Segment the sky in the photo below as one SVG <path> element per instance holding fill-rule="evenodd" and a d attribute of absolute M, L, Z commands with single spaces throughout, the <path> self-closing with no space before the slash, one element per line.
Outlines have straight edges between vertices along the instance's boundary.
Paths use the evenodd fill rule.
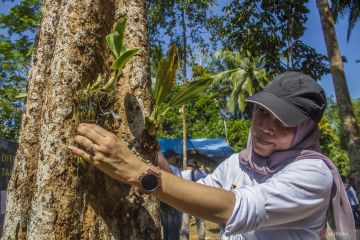
<path fill-rule="evenodd" d="M 355 61 L 360 59 L 360 21 L 358 21 L 351 33 L 350 40 L 349 42 L 346 41 L 348 20 L 347 16 L 338 21 L 336 25 L 336 31 L 341 55 L 346 56 L 348 62 L 344 64 L 346 77 L 350 95 L 353 99 L 360 98 L 360 63 L 356 63 Z M 308 21 L 306 25 L 307 29 L 304 35 L 303 39 L 305 43 L 314 48 L 320 53 L 327 55 L 326 50 L 325 42 L 321 26 L 319 14 L 316 7 L 316 0 L 310 0 L 308 5 L 310 10 L 308 17 Z M 327 96 L 335 96 L 334 87 L 333 87 L 331 74 L 328 74 L 321 79 L 320 83 L 326 91 Z"/>
<path fill-rule="evenodd" d="M 348 61 L 345 65 L 345 73 L 351 99 L 360 98 L 360 75 L 360 63 L 356 63 L 355 61 L 360 59 L 360 22 L 357 22 L 352 32 L 351 37 L 349 42 L 346 41 L 348 20 L 347 22 L 347 16 L 343 18 L 340 18 L 336 25 L 336 29 L 341 55 L 346 56 Z M 306 24 L 307 29 L 303 37 L 303 41 L 310 46 L 316 49 L 319 53 L 327 55 L 326 50 L 325 42 L 321 26 L 320 19 L 316 6 L 316 0 L 310 0 L 308 4 L 310 12 L 308 15 L 308 20 Z M 335 94 L 331 74 L 323 76 L 320 82 L 328 97 L 335 97 Z M 16 4 L 18 1 L 12 3 L 8 1 L 4 2 L 0 0 L 0 13 L 7 13 L 10 7 Z M 223 6 L 229 2 L 224 0 L 217 0 L 219 6 Z M 4 34 L 4 30 L 0 30 L 0 33 Z"/>

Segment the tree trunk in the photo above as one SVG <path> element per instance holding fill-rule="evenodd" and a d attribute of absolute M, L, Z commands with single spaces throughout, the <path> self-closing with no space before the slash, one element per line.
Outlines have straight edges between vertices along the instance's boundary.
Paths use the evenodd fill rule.
<path fill-rule="evenodd" d="M 186 32 L 185 11 L 183 7 L 181 9 L 181 17 L 182 33 L 183 51 L 182 65 L 183 65 L 182 69 L 183 75 L 183 84 L 184 86 L 187 82 L 187 78 L 186 74 L 187 68 L 186 69 L 187 63 L 187 49 Z M 182 166 L 183 164 L 183 169 L 186 169 L 188 156 L 187 155 L 187 135 L 186 114 L 186 109 L 185 104 L 181 107 L 180 111 L 182 119 L 183 131 L 183 161 Z"/>
<path fill-rule="evenodd" d="M 340 117 L 342 121 L 342 124 L 346 139 L 346 146 L 348 150 L 351 166 L 351 171 L 357 186 L 360 187 L 360 146 L 359 129 L 353 112 L 352 105 L 347 86 L 342 59 L 337 40 L 334 22 L 329 6 L 328 0 L 317 0 L 317 6 L 320 14 L 321 22 L 326 44 L 328 57 L 330 62 L 332 76 L 335 89 L 337 105 L 338 105 L 340 112 Z"/>
<path fill-rule="evenodd" d="M 76 110 L 74 94 L 96 79 L 97 72 L 110 73 L 113 59 L 106 45 L 105 37 L 113 28 L 114 23 L 122 16 L 126 16 L 127 22 L 125 37 L 128 46 L 142 48 L 137 56 L 126 65 L 117 84 L 119 114 L 123 121 L 116 130 L 118 136 L 128 142 L 133 151 L 143 159 L 149 160 L 156 159 L 156 142 L 144 132 L 144 117 L 149 115 L 152 107 L 148 55 L 145 4 L 144 0 L 125 0 L 55 1 L 45 0 L 42 21 L 37 49 L 34 55 L 29 80 L 27 101 L 21 129 L 18 153 L 15 160 L 14 168 L 8 191 L 7 211 L 5 219 L 3 239 L 160 239 L 159 204 L 155 198 L 138 193 L 135 189 L 111 179 L 92 167 L 79 164 L 66 147 L 73 144 L 73 139 L 76 132 L 75 117 Z"/>

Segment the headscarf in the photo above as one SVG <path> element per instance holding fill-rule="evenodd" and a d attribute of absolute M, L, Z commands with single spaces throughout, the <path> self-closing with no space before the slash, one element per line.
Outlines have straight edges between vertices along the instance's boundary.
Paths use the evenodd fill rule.
<path fill-rule="evenodd" d="M 240 163 L 247 168 L 261 175 L 270 175 L 278 171 L 288 164 L 294 161 L 308 159 L 320 159 L 324 161 L 332 173 L 333 178 L 333 182 L 331 198 L 331 202 L 329 209 L 332 213 L 334 219 L 335 229 L 338 239 L 348 240 L 352 240 L 356 239 L 355 230 L 355 225 L 349 201 L 342 181 L 339 173 L 336 167 L 332 161 L 324 155 L 320 153 L 320 146 L 319 139 L 320 133 L 315 123 L 311 118 L 296 127 L 294 138 L 289 149 L 287 150 L 274 152 L 268 157 L 262 157 L 255 152 L 252 147 L 252 135 L 250 130 L 246 149 L 240 152 L 239 157 Z"/>

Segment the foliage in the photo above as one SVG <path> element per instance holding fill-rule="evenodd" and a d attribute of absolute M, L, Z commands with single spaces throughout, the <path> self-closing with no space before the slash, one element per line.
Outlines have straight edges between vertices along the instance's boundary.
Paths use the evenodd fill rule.
<path fill-rule="evenodd" d="M 166 44 L 163 37 L 165 35 L 170 38 L 170 42 L 174 42 L 177 46 L 182 48 L 182 33 L 180 29 L 182 29 L 183 13 L 185 16 L 185 26 L 188 31 L 187 34 L 191 39 L 192 42 L 202 46 L 206 45 L 205 39 L 202 36 L 208 22 L 209 16 L 209 9 L 215 4 L 215 0 L 189 1 L 178 0 L 170 1 L 164 1 L 150 0 L 148 6 L 148 16 L 150 39 L 151 45 L 162 45 Z"/>
<path fill-rule="evenodd" d="M 226 133 L 224 123 L 226 121 L 227 128 L 228 142 L 235 151 L 239 151 L 246 146 L 247 136 L 251 121 L 243 119 L 237 120 L 227 119 L 219 113 L 219 107 L 213 97 L 214 93 L 211 89 L 208 89 L 206 93 L 200 95 L 192 99 L 187 105 L 186 117 L 188 132 L 188 136 L 194 138 L 222 138 L 226 139 Z M 171 109 L 166 114 L 164 120 L 161 125 L 161 128 L 158 135 L 159 138 L 182 138 L 182 120 L 177 109 Z M 178 91 L 180 86 L 176 84 L 173 91 L 174 92 Z"/>
<path fill-rule="evenodd" d="M 150 0 L 148 3 L 148 21 L 150 49 L 151 50 L 150 55 L 153 56 L 153 50 L 160 48 L 170 42 L 175 43 L 179 50 L 179 54 L 182 70 L 186 75 L 187 58 L 192 59 L 190 66 L 198 56 L 201 58 L 209 52 L 209 41 L 206 40 L 211 36 L 208 30 L 209 16 L 209 9 L 215 4 L 215 0 L 187 1 L 182 0 L 166 1 Z"/>
<path fill-rule="evenodd" d="M 17 5 L 11 8 L 8 14 L 0 14 L 0 28 L 8 32 L 6 35 L 0 33 L 0 96 L 0 136 L 12 140 L 17 140 L 19 133 L 24 102 L 24 98 L 18 98 L 19 94 L 26 91 L 27 81 L 27 77 L 30 66 L 31 56 L 34 48 L 33 45 L 35 41 L 34 34 L 38 28 L 41 17 L 40 10 L 43 1 L 35 0 L 23 0 Z"/>
<path fill-rule="evenodd" d="M 228 135 L 229 143 L 236 152 L 240 151 L 245 148 L 246 148 L 247 140 L 250 129 L 251 121 L 247 119 L 237 119 L 239 120 L 234 120 L 228 121 Z"/>
<path fill-rule="evenodd" d="M 358 99 L 353 100 L 353 104 L 352 104 L 355 117 L 358 124 L 360 124 L 360 98 L 356 98 Z M 360 126 L 359 127 L 360 129 Z"/>
<path fill-rule="evenodd" d="M 264 68 L 271 74 L 276 74 L 288 70 L 297 70 L 309 74 L 316 79 L 320 79 L 323 75 L 329 71 L 325 56 L 317 53 L 316 50 L 304 44 L 301 40 L 305 30 L 305 24 L 307 20 L 307 15 L 309 11 L 306 6 L 307 0 L 295 1 L 279 1 L 271 0 L 267 1 L 253 0 L 233 0 L 223 10 L 225 15 L 213 19 L 214 22 L 219 20 L 222 24 L 214 29 L 216 33 L 217 38 L 222 41 L 225 48 L 242 52 L 249 51 L 254 56 L 263 56 L 265 61 Z"/>
<path fill-rule="evenodd" d="M 122 69 L 127 63 L 140 49 L 136 48 L 128 49 L 125 43 L 124 38 L 124 34 L 126 23 L 126 17 L 121 17 L 115 26 L 114 31 L 106 36 L 106 40 L 108 46 L 112 52 L 115 58 L 112 68 L 114 70 L 109 80 L 103 84 L 102 90 L 106 90 L 113 86 L 114 81 L 117 79 L 120 74 Z M 88 90 L 93 90 L 98 89 L 103 79 L 101 75 L 93 84 L 88 86 Z"/>
<path fill-rule="evenodd" d="M 77 116 L 77 122 L 91 122 L 95 121 L 95 123 L 109 123 L 109 115 L 119 122 L 121 119 L 114 111 L 114 105 L 116 101 L 116 93 L 113 87 L 114 82 L 118 79 L 122 69 L 126 64 L 139 50 L 138 48 L 128 49 L 124 41 L 124 34 L 126 23 L 126 18 L 122 16 L 116 24 L 114 31 L 107 35 L 106 40 L 109 47 L 115 58 L 114 62 L 112 66 L 113 71 L 108 80 L 103 74 L 98 74 L 96 81 L 87 85 L 86 89 L 78 91 L 76 95 L 76 100 L 78 109 Z"/>
<path fill-rule="evenodd" d="M 351 33 L 355 25 L 360 18 L 359 19 L 360 13 L 360 1 L 356 0 L 332 0 L 331 3 L 331 8 L 333 16 L 335 22 L 338 20 L 339 16 L 344 16 L 348 14 L 348 26 L 347 37 L 347 41 L 349 41 Z"/>
<path fill-rule="evenodd" d="M 350 162 L 349 157 L 347 152 L 341 145 L 341 141 L 339 136 L 336 132 L 331 126 L 331 122 L 327 117 L 323 117 L 319 124 L 319 128 L 321 132 L 320 140 L 321 146 L 321 151 L 332 160 L 339 170 L 340 174 L 347 176 L 350 171 Z"/>
<path fill-rule="evenodd" d="M 320 122 L 321 138 L 321 145 L 322 151 L 332 159 L 339 168 L 343 175 L 348 175 L 350 166 L 348 153 L 347 153 L 345 141 L 345 136 L 340 118 L 339 108 L 333 98 L 327 98 L 328 106 L 325 112 L 324 117 Z M 360 119 L 360 99 L 355 99 L 352 104 L 355 116 L 358 123 Z"/>
<path fill-rule="evenodd" d="M 254 94 L 254 93 L 263 89 L 269 80 L 268 74 L 264 68 L 263 70 L 263 58 L 252 56 L 249 51 L 243 52 L 238 52 L 234 53 L 227 50 L 219 50 L 210 64 L 212 71 L 220 70 L 224 72 L 218 73 L 218 82 L 230 82 L 230 84 L 231 92 L 228 99 L 227 106 L 228 111 L 236 114 L 237 111 L 244 112 L 245 108 L 245 98 Z M 222 86 L 226 87 L 226 83 Z"/>
<path fill-rule="evenodd" d="M 213 82 L 213 77 L 209 76 L 204 77 L 191 81 L 185 85 L 180 88 L 177 92 L 172 95 L 170 95 L 176 77 L 178 66 L 178 60 L 177 49 L 175 45 L 171 44 L 166 58 L 160 60 L 158 67 L 157 75 L 154 94 L 154 100 L 155 102 L 154 109 L 149 118 L 146 118 L 146 128 L 150 135 L 155 135 L 156 131 L 160 126 L 163 116 L 172 108 L 176 109 L 185 104 L 192 99 L 192 98 L 208 88 Z"/>

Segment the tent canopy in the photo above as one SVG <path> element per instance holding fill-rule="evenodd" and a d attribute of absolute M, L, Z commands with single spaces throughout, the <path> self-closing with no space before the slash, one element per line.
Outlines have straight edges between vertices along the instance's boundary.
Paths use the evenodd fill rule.
<path fill-rule="evenodd" d="M 230 145 L 221 138 L 187 138 L 187 151 L 195 151 L 212 159 L 224 159 L 230 156 L 234 152 Z M 183 153 L 183 143 L 182 139 L 159 139 L 158 141 L 160 146 L 160 150 L 163 154 L 166 149 L 173 149 L 177 154 L 182 155 Z"/>

